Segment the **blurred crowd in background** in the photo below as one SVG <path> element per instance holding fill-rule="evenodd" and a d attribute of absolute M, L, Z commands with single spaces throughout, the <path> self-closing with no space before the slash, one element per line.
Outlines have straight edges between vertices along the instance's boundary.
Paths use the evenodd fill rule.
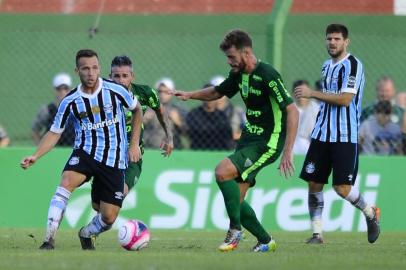
<path fill-rule="evenodd" d="M 161 102 L 168 114 L 174 138 L 175 149 L 207 150 L 229 150 L 233 149 L 240 136 L 246 122 L 245 111 L 241 106 L 233 105 L 226 96 L 219 100 L 203 102 L 195 108 L 189 109 L 181 104 L 173 102 L 173 97 L 170 93 L 176 89 L 175 83 L 169 76 L 158 79 L 153 87 L 157 90 Z M 395 83 L 391 77 L 383 76 L 376 82 L 375 89 L 376 98 L 371 104 L 363 104 L 360 122 L 360 132 L 359 145 L 361 154 L 370 155 L 406 155 L 406 118 L 405 114 L 406 106 L 406 92 L 397 92 Z M 33 144 L 38 144 L 41 138 L 50 128 L 60 102 L 73 87 L 72 78 L 66 73 L 55 74 L 52 83 L 55 99 L 40 107 L 37 114 L 32 120 L 31 132 Z M 294 100 L 300 112 L 300 118 L 297 136 L 294 148 L 294 154 L 306 154 L 311 140 L 310 136 L 318 115 L 319 105 L 317 100 L 309 99 L 298 99 Z M 153 110 L 149 109 L 145 113 L 143 118 L 144 126 L 144 139 L 145 147 L 151 149 L 158 149 L 165 134 Z M 75 135 L 73 125 L 69 123 L 57 145 L 71 147 L 74 141 Z M 302 85 L 319 91 L 323 90 L 323 80 L 318 80 L 312 83 L 304 79 L 294 81 L 291 89 Z M 7 134 L 6 127 L 0 125 L 0 147 L 12 146 L 12 141 Z M 206 87 L 219 85 L 225 78 L 220 75 L 215 75 L 206 82 L 202 87 Z"/>

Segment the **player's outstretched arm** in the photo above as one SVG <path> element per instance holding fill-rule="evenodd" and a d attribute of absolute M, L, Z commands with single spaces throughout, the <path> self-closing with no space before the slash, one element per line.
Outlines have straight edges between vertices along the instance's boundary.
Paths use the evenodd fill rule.
<path fill-rule="evenodd" d="M 160 148 L 162 151 L 162 155 L 165 157 L 169 157 L 174 148 L 172 131 L 170 128 L 169 123 L 169 119 L 168 114 L 163 105 L 161 104 L 159 108 L 155 111 L 158 120 L 159 120 L 160 124 L 164 130 L 166 136 L 163 139 L 161 143 Z"/>
<path fill-rule="evenodd" d="M 284 148 L 281 159 L 279 167 L 280 173 L 286 178 L 293 176 L 295 169 L 293 162 L 293 147 L 297 132 L 298 125 L 299 113 L 294 102 L 286 107 L 287 115 L 287 131 Z"/>
<path fill-rule="evenodd" d="M 59 139 L 61 135 L 60 133 L 55 133 L 51 131 L 48 131 L 41 140 L 36 151 L 33 155 L 23 158 L 21 162 L 20 163 L 21 168 L 26 169 L 28 168 L 36 162 L 40 157 L 44 155 L 48 152 L 55 146 Z"/>
<path fill-rule="evenodd" d="M 308 87 L 304 85 L 303 85 L 296 87 L 294 90 L 294 94 L 297 99 L 302 98 L 314 98 L 325 102 L 331 104 L 339 106 L 349 106 L 354 96 L 354 94 L 345 92 L 338 94 L 331 94 L 313 90 Z"/>
<path fill-rule="evenodd" d="M 206 88 L 189 92 L 183 91 L 174 90 L 172 93 L 174 95 L 178 98 L 185 101 L 191 99 L 206 101 L 209 101 L 218 99 L 222 97 L 223 95 L 216 91 L 215 87 L 211 86 Z"/>
<path fill-rule="evenodd" d="M 133 162 L 137 162 L 140 160 L 141 156 L 141 151 L 139 146 L 141 129 L 142 123 L 142 113 L 141 106 L 139 102 L 137 102 L 137 106 L 132 110 L 131 129 L 132 130 L 131 135 L 128 153 L 129 157 L 129 161 Z"/>

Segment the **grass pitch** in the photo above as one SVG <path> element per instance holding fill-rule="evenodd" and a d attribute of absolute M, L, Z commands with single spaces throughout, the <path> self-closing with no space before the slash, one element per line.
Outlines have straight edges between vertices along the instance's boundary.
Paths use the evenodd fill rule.
<path fill-rule="evenodd" d="M 138 269 L 177 269 L 208 269 L 212 270 L 221 269 L 310 269 L 406 269 L 406 232 L 398 233 L 382 233 L 377 243 L 372 245 L 367 242 L 365 233 L 325 233 L 326 244 L 318 246 L 304 244 L 304 240 L 308 237 L 310 233 L 294 233 L 278 232 L 273 234 L 278 245 L 277 252 L 257 254 L 250 252 L 250 248 L 255 244 L 255 240 L 250 234 L 242 241 L 237 250 L 226 253 L 219 252 L 216 248 L 223 238 L 226 232 L 184 231 L 152 231 L 152 237 L 149 247 L 138 252 L 127 251 L 120 247 L 116 239 L 117 231 L 110 231 L 97 238 L 96 251 L 82 251 L 77 236 L 77 231 L 71 230 L 62 230 L 58 232 L 56 247 L 55 251 L 46 251 L 38 250 L 44 233 L 44 229 L 9 229 L 1 228 L 0 233 L 0 270 L 7 270 L 27 269 L 31 270 L 64 269 L 74 270 L 85 269 Z"/>

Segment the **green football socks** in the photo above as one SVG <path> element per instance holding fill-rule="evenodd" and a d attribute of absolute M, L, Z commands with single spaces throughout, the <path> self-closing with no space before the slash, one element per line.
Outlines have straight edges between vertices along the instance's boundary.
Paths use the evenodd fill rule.
<path fill-rule="evenodd" d="M 269 243 L 271 241 L 271 237 L 265 230 L 258 220 L 254 211 L 249 204 L 245 201 L 244 200 L 241 204 L 240 208 L 241 218 L 241 222 L 244 228 L 245 228 L 258 239 L 259 242 L 265 244 Z"/>
<path fill-rule="evenodd" d="M 227 213 L 230 219 L 230 229 L 236 229 L 241 230 L 240 213 L 240 192 L 238 184 L 233 180 L 227 180 L 229 181 L 217 182 L 217 183 L 223 195 L 224 200 Z"/>

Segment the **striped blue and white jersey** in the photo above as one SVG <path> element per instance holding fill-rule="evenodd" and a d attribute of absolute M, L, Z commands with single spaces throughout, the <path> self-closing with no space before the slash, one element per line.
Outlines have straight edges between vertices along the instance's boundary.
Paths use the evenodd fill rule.
<path fill-rule="evenodd" d="M 358 143 L 358 132 L 360 121 L 361 108 L 364 85 L 365 81 L 363 65 L 357 58 L 349 53 L 345 58 L 333 64 L 331 59 L 327 60 L 322 67 L 323 88 L 322 92 L 330 94 L 351 93 L 355 95 L 348 107 L 335 105 L 320 101 L 320 109 L 316 119 L 316 123 L 311 135 L 312 138 L 325 142 L 343 142 Z"/>
<path fill-rule="evenodd" d="M 96 160 L 108 166 L 123 169 L 127 168 L 128 158 L 128 147 L 125 123 L 125 115 L 124 108 L 132 110 L 137 106 L 137 99 L 128 91 L 118 84 L 99 78 L 99 87 L 94 93 L 90 95 L 83 92 L 81 84 L 73 90 L 62 100 L 60 104 L 52 126 L 49 130 L 56 133 L 62 133 L 69 117 L 73 120 L 75 129 L 75 139 L 74 148 L 83 150 Z"/>

